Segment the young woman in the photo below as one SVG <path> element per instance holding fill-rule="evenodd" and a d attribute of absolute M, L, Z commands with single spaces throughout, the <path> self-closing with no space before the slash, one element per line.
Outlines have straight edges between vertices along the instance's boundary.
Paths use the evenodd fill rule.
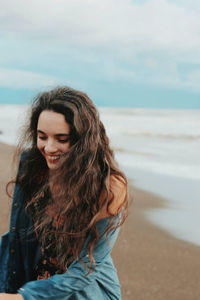
<path fill-rule="evenodd" d="M 105 130 L 94 105 L 85 93 L 66 87 L 60 87 L 38 95 L 32 104 L 29 123 L 19 146 L 20 161 L 19 168 L 15 184 L 9 232 L 2 237 L 0 248 L 0 299 L 8 299 L 12 300 L 23 299 L 28 300 L 51 299 L 64 300 L 71 299 L 86 300 L 121 299 L 120 288 L 117 275 L 110 254 L 119 230 L 127 215 L 127 182 L 125 176 L 118 168 L 114 159 Z"/>

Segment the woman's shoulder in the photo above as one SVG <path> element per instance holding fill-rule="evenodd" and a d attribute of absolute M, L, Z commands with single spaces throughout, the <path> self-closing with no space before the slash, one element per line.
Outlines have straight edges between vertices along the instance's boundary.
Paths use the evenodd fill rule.
<path fill-rule="evenodd" d="M 30 150 L 28 149 L 24 150 L 20 153 L 20 161 L 23 161 L 27 159 L 30 153 Z"/>
<path fill-rule="evenodd" d="M 127 182 L 124 177 L 120 176 L 122 175 L 111 174 L 110 177 L 110 189 L 114 191 L 112 192 L 123 192 L 121 191 L 125 192 L 127 188 Z"/>
<path fill-rule="evenodd" d="M 110 194 L 109 196 L 110 204 L 108 204 L 108 210 L 111 214 L 115 214 L 119 213 L 125 201 L 127 193 L 127 183 L 125 179 L 121 176 L 113 174 L 110 177 Z"/>
<path fill-rule="evenodd" d="M 108 195 L 106 204 L 104 206 L 99 218 L 98 219 L 106 218 L 111 216 L 116 215 L 119 213 L 126 202 L 127 196 L 127 183 L 125 179 L 121 176 L 113 174 L 110 177 L 110 186 L 109 193 Z M 103 203 L 105 199 L 106 195 L 105 191 L 102 191 L 100 198 L 100 202 Z"/>

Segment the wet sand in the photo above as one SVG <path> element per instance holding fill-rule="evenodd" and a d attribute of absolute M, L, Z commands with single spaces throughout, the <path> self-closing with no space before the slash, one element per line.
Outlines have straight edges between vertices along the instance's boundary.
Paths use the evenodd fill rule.
<path fill-rule="evenodd" d="M 112 253 L 113 259 L 117 268 L 122 288 L 122 300 L 200 300 L 200 247 L 191 244 L 173 237 L 168 233 L 149 222 L 145 217 L 145 210 L 167 207 L 167 200 L 147 192 L 130 187 L 130 198 L 133 198 L 129 211 L 129 216 L 122 228 L 118 239 Z M 1 152 L 0 162 L 0 235 L 8 229 L 10 201 L 5 192 L 5 186 L 9 178 L 11 178 L 11 170 L 12 156 L 14 148 L 10 146 L 0 143 L 0 154 Z"/>

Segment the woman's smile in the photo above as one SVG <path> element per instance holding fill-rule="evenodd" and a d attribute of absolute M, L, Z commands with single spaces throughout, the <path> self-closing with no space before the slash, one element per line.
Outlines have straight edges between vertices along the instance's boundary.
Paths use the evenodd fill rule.
<path fill-rule="evenodd" d="M 60 158 L 60 154 L 59 156 L 52 156 L 46 155 L 46 159 L 50 162 L 48 163 L 54 163 L 54 164 L 58 162 Z"/>

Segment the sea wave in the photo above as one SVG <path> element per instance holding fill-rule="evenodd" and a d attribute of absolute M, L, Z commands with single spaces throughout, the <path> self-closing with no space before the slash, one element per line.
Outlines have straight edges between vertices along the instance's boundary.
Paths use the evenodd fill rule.
<path fill-rule="evenodd" d="M 190 140 L 200 140 L 200 133 L 194 133 L 186 134 L 182 133 L 182 134 L 162 132 L 163 133 L 151 132 L 153 131 L 132 130 L 128 129 L 123 131 L 122 134 L 129 136 L 137 136 L 151 138 L 168 139 L 173 139 Z"/>
<path fill-rule="evenodd" d="M 120 163 L 133 166 L 144 169 L 150 169 L 164 174 L 181 175 L 200 178 L 200 172 L 198 167 L 200 163 L 199 148 L 200 150 L 200 110 L 195 111 L 187 110 L 161 110 L 139 109 L 123 109 L 108 108 L 104 109 L 100 109 L 100 114 L 111 142 L 111 146 L 115 149 L 116 155 L 119 159 Z M 10 144 L 16 144 L 16 139 L 19 127 L 23 122 L 27 106 L 13 105 L 0 105 L 0 141 Z"/>

